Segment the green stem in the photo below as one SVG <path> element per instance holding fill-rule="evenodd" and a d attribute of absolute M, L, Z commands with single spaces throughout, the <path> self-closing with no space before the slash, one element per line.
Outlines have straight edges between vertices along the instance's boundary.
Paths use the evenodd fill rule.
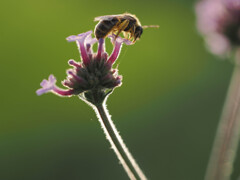
<path fill-rule="evenodd" d="M 229 180 L 232 172 L 234 159 L 235 159 L 239 138 L 240 124 L 240 66 L 236 64 L 233 73 L 231 81 L 223 111 L 220 121 L 215 140 L 210 160 L 208 166 L 207 172 L 204 180 Z"/>
<path fill-rule="evenodd" d="M 95 109 L 95 110 L 102 127 L 106 135 L 106 137 L 109 141 L 112 147 L 118 158 L 123 166 L 123 167 L 131 180 L 147 180 L 147 179 L 132 156 L 128 150 L 116 128 L 106 108 L 105 102 L 104 104 L 97 105 Z"/>

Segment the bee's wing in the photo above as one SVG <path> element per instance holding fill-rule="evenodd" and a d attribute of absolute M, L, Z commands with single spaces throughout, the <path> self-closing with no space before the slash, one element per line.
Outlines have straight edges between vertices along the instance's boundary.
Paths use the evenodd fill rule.
<path fill-rule="evenodd" d="M 120 17 L 122 15 L 105 15 L 107 16 L 102 16 L 96 17 L 95 16 L 94 21 L 109 20 L 110 20 L 116 17 Z"/>

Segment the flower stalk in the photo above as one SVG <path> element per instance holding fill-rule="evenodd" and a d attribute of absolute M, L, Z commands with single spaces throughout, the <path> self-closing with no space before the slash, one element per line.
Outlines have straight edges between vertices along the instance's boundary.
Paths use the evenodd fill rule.
<path fill-rule="evenodd" d="M 233 170 L 233 165 L 237 150 L 239 140 L 240 130 L 240 56 L 238 55 L 234 69 L 229 88 L 222 115 L 220 120 L 213 147 L 210 160 L 208 166 L 207 172 L 204 180 L 230 180 L 230 177 Z"/>
<path fill-rule="evenodd" d="M 105 102 L 101 104 L 98 105 L 94 108 L 97 115 L 100 123 L 103 129 L 107 139 L 110 143 L 112 148 L 116 154 L 124 169 L 128 175 L 131 180 L 147 180 L 147 179 L 142 171 L 136 162 L 126 146 L 123 141 L 112 120 L 111 121 L 111 117 L 108 112 Z"/>

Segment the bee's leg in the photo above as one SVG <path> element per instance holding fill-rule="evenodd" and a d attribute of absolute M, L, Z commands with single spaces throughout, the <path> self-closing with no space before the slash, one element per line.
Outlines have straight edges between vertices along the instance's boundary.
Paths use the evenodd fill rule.
<path fill-rule="evenodd" d="M 118 31 L 114 30 L 112 31 L 112 35 L 115 35 L 115 37 L 117 32 Z"/>
<path fill-rule="evenodd" d="M 128 20 L 125 20 L 119 25 L 119 29 L 115 37 L 115 40 L 123 30 L 128 26 L 129 22 Z"/>
<path fill-rule="evenodd" d="M 124 38 L 129 40 L 129 33 L 127 32 L 123 32 L 124 36 Z"/>
<path fill-rule="evenodd" d="M 131 38 L 134 38 L 135 36 L 135 31 L 136 27 L 135 24 L 131 30 Z"/>
<path fill-rule="evenodd" d="M 129 40 L 130 39 L 131 39 L 133 35 L 133 31 L 131 29 L 129 34 L 130 34 Z"/>
<path fill-rule="evenodd" d="M 136 26 L 134 24 L 132 31 L 133 34 L 135 34 Z"/>

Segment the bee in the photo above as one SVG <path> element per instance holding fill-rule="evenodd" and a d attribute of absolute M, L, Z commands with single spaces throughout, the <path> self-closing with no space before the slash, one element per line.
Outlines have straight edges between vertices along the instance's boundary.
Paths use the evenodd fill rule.
<path fill-rule="evenodd" d="M 99 23 L 95 26 L 95 30 L 94 33 L 97 39 L 104 38 L 110 34 L 111 34 L 115 35 L 115 39 L 119 36 L 122 31 L 124 35 L 124 38 L 129 40 L 133 39 L 132 41 L 133 43 L 141 37 L 144 28 L 153 27 L 159 28 L 158 27 L 160 26 L 156 25 L 146 26 L 141 26 L 141 24 L 139 20 L 135 15 L 128 13 L 123 13 L 125 14 L 113 15 L 109 15 L 97 17 L 93 20 L 95 21 L 99 21 Z"/>

